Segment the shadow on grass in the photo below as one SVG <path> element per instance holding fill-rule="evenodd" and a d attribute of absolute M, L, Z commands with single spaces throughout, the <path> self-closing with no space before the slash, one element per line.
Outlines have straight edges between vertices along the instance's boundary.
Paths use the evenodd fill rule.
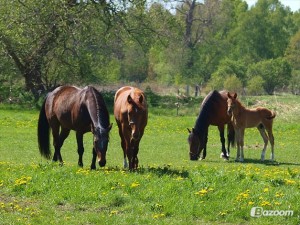
<path fill-rule="evenodd" d="M 267 160 L 262 161 L 259 159 L 244 159 L 244 162 L 236 162 L 235 160 L 231 160 L 227 162 L 230 163 L 239 163 L 246 164 L 244 163 L 259 164 L 269 166 L 276 166 L 287 165 L 296 166 L 300 166 L 300 163 L 288 162 L 282 162 Z"/>
<path fill-rule="evenodd" d="M 164 175 L 170 176 L 174 176 L 178 177 L 187 178 L 189 177 L 189 173 L 188 170 L 182 169 L 172 169 L 171 166 L 167 165 L 163 165 L 165 166 L 159 166 L 155 167 L 151 166 L 143 167 L 143 166 L 138 168 L 138 169 L 132 171 L 128 171 L 130 170 L 119 167 L 109 167 L 104 169 L 104 170 L 111 171 L 123 171 L 141 174 L 144 174 L 151 173 L 159 177 L 166 176 Z"/>
<path fill-rule="evenodd" d="M 137 170 L 137 172 L 142 174 L 145 173 L 152 173 L 158 176 L 159 177 L 166 175 L 169 176 L 173 176 L 185 178 L 189 177 L 189 173 L 187 170 L 183 169 L 182 170 L 178 169 L 172 169 L 170 166 L 166 165 L 162 167 L 158 166 L 159 167 L 142 167 Z"/>

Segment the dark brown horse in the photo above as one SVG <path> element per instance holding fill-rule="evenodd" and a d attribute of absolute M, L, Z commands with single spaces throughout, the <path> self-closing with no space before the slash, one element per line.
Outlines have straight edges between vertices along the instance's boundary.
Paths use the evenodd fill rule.
<path fill-rule="evenodd" d="M 121 145 L 123 150 L 124 156 L 124 168 L 128 167 L 126 156 L 127 156 L 129 163 L 129 168 L 130 170 L 138 168 L 138 159 L 137 155 L 139 150 L 139 144 L 142 137 L 144 133 L 144 130 L 147 124 L 148 117 L 148 113 L 146 99 L 144 93 L 140 89 L 132 87 L 126 86 L 121 88 L 116 92 L 114 102 L 114 115 L 119 129 L 119 133 L 121 140 Z"/>
<path fill-rule="evenodd" d="M 50 128 L 52 129 L 53 143 L 55 150 L 53 158 L 53 162 L 58 160 L 63 163 L 62 157 L 60 151 L 65 139 L 67 138 L 71 130 L 76 131 L 76 135 L 79 155 L 78 165 L 82 167 L 83 166 L 82 157 L 84 152 L 83 139 L 83 135 L 87 132 L 92 132 L 94 136 L 93 155 L 91 166 L 91 170 L 96 168 L 95 162 L 98 155 L 99 166 L 103 167 L 106 163 L 106 154 L 109 138 L 109 132 L 112 126 L 109 121 L 109 114 L 102 96 L 94 87 L 88 86 L 82 89 L 72 86 L 61 86 L 48 94 L 44 102 L 39 116 L 38 127 L 38 142 L 41 155 L 48 159 L 51 157 L 51 151 L 49 145 L 50 140 L 49 136 L 50 132 Z"/>
<path fill-rule="evenodd" d="M 222 156 L 224 159 L 228 159 L 230 150 L 230 144 L 234 145 L 234 130 L 232 125 L 230 121 L 230 117 L 227 113 L 227 92 L 223 91 L 219 92 L 214 90 L 207 95 L 203 101 L 201 105 L 200 113 L 196 121 L 194 128 L 191 130 L 188 129 L 189 133 L 188 142 L 189 142 L 190 150 L 189 154 L 191 160 L 197 160 L 200 156 L 201 151 L 203 150 L 203 154 L 202 159 L 205 159 L 206 155 L 206 148 L 208 137 L 208 129 L 209 125 L 213 125 L 218 127 L 220 135 L 220 140 L 222 144 Z M 224 128 L 227 123 L 228 153 L 226 152 L 225 143 L 224 132 Z"/>

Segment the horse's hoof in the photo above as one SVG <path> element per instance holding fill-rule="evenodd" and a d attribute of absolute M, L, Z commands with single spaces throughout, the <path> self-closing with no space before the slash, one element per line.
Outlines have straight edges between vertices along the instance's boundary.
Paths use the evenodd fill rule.
<path fill-rule="evenodd" d="M 91 170 L 96 170 L 96 165 L 91 165 Z"/>
<path fill-rule="evenodd" d="M 200 157 L 199 160 L 201 161 L 205 159 L 206 158 Z"/>
<path fill-rule="evenodd" d="M 229 155 L 228 154 L 224 155 L 222 152 L 220 155 L 220 158 L 222 158 L 226 160 L 229 160 Z"/>

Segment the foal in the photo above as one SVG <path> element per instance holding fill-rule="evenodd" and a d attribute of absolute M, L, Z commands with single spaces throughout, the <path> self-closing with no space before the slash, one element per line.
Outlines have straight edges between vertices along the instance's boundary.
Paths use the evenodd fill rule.
<path fill-rule="evenodd" d="M 244 147 L 244 132 L 245 128 L 257 127 L 264 141 L 264 147 L 262 151 L 261 158 L 262 162 L 265 158 L 265 154 L 267 145 L 269 139 L 271 146 L 271 160 L 274 161 L 274 137 L 272 132 L 272 128 L 273 120 L 276 116 L 275 112 L 268 110 L 267 108 L 259 107 L 252 109 L 248 109 L 243 106 L 237 99 L 237 94 L 231 95 L 228 91 L 227 96 L 228 96 L 227 105 L 227 111 L 228 115 L 231 115 L 231 120 L 235 130 L 237 145 L 237 156 L 236 161 L 244 162 L 243 145 Z"/>

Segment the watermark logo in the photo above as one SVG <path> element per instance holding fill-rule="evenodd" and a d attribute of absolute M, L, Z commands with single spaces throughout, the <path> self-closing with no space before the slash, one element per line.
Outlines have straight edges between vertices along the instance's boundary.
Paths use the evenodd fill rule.
<path fill-rule="evenodd" d="M 250 213 L 251 216 L 253 217 L 270 216 L 293 216 L 293 210 L 265 210 L 261 207 L 252 207 Z"/>

